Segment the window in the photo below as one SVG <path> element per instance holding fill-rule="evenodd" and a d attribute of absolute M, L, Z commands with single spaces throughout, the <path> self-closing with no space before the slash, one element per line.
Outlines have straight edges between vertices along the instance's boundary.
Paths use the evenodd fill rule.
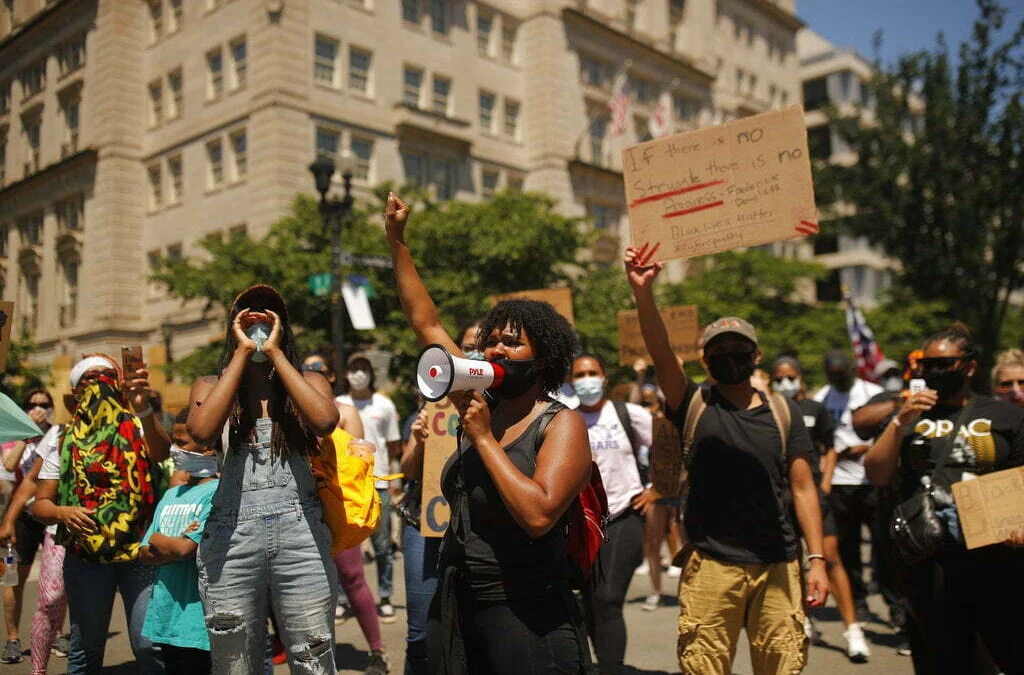
<path fill-rule="evenodd" d="M 430 11 L 431 27 L 433 32 L 442 35 L 447 35 L 449 29 L 448 6 L 447 0 L 430 0 Z"/>
<path fill-rule="evenodd" d="M 758 80 L 758 76 L 751 74 L 749 77 L 748 90 L 748 94 L 752 96 L 756 95 Z"/>
<path fill-rule="evenodd" d="M 9 226 L 5 224 L 6 225 L 0 226 L 0 258 L 7 258 L 9 245 L 8 241 L 9 239 Z"/>
<path fill-rule="evenodd" d="M 167 78 L 168 88 L 170 92 L 167 119 L 176 119 L 183 114 L 183 82 L 182 69 L 178 68 L 168 74 Z"/>
<path fill-rule="evenodd" d="M 45 87 L 46 63 L 44 59 L 26 68 L 22 73 L 21 79 L 23 94 L 23 98 L 29 98 L 43 91 Z"/>
<path fill-rule="evenodd" d="M 183 0 L 169 0 L 170 15 L 169 16 L 167 33 L 170 34 L 177 32 L 181 25 L 183 20 Z"/>
<path fill-rule="evenodd" d="M 621 209 L 617 207 L 594 203 L 588 203 L 587 207 L 588 215 L 593 223 L 594 229 L 601 230 L 617 228 L 621 217 Z"/>
<path fill-rule="evenodd" d="M 495 95 L 488 92 L 481 91 L 479 94 L 479 122 L 481 130 L 488 133 L 494 133 L 494 121 Z"/>
<path fill-rule="evenodd" d="M 499 175 L 498 171 L 484 170 L 481 174 L 481 193 L 485 198 L 489 198 L 493 196 L 497 190 Z"/>
<path fill-rule="evenodd" d="M 448 200 L 454 198 L 455 176 L 455 164 L 449 161 L 432 159 L 430 163 L 431 169 L 431 182 L 435 189 L 436 198 L 440 200 Z"/>
<path fill-rule="evenodd" d="M 423 156 L 418 154 L 403 151 L 401 154 L 402 158 L 403 166 L 407 183 L 421 186 L 425 186 L 428 182 L 426 174 L 427 159 Z"/>
<path fill-rule="evenodd" d="M 365 138 L 353 136 L 350 142 L 350 149 L 354 161 L 353 178 L 362 181 L 370 181 L 373 150 L 373 141 Z"/>
<path fill-rule="evenodd" d="M 68 327 L 74 324 L 77 318 L 78 292 L 79 285 L 78 280 L 80 263 L 76 258 L 60 261 L 61 275 L 61 290 L 59 322 L 61 327 Z"/>
<path fill-rule="evenodd" d="M 515 46 L 517 30 L 515 25 L 510 25 L 507 19 L 503 23 L 501 48 L 502 58 L 509 63 L 513 63 L 515 54 Z"/>
<path fill-rule="evenodd" d="M 8 80 L 4 82 L 0 82 L 0 115 L 6 114 L 10 112 L 10 108 L 11 98 L 10 94 L 11 90 L 11 84 Z"/>
<path fill-rule="evenodd" d="M 23 246 L 37 246 L 41 244 L 42 240 L 43 216 L 42 211 L 22 219 L 19 229 Z"/>
<path fill-rule="evenodd" d="M 509 176 L 507 179 L 507 190 L 517 192 L 522 192 L 523 188 L 523 178 L 520 176 Z"/>
<path fill-rule="evenodd" d="M 355 47 L 351 47 L 349 57 L 349 88 L 354 91 L 369 95 L 370 93 L 370 74 L 372 62 L 372 56 L 371 52 Z"/>
<path fill-rule="evenodd" d="M 635 78 L 633 85 L 637 102 L 641 104 L 649 104 L 655 99 L 654 85 L 651 81 L 643 78 Z"/>
<path fill-rule="evenodd" d="M 591 151 L 591 163 L 602 166 L 604 165 L 604 155 L 603 148 L 606 131 L 606 119 L 602 116 L 596 116 L 591 119 L 589 127 L 589 131 Z"/>
<path fill-rule="evenodd" d="M 161 126 L 163 109 L 162 102 L 162 85 L 160 80 L 155 80 L 148 85 L 150 104 L 150 128 Z"/>
<path fill-rule="evenodd" d="M 162 205 L 163 201 L 162 182 L 162 172 L 159 163 L 151 166 L 147 169 L 150 192 L 150 211 L 158 210 Z"/>
<path fill-rule="evenodd" d="M 449 108 L 449 100 L 451 88 L 451 80 L 445 77 L 434 75 L 433 79 L 432 110 L 439 115 L 447 115 Z"/>
<path fill-rule="evenodd" d="M 505 137 L 511 140 L 518 140 L 519 134 L 519 124 L 520 102 L 506 99 L 504 107 L 504 133 Z"/>
<path fill-rule="evenodd" d="M 490 46 L 494 20 L 491 15 L 480 13 L 477 18 L 477 50 L 480 55 L 490 55 Z"/>
<path fill-rule="evenodd" d="M 183 196 L 183 185 L 182 162 L 181 155 L 168 158 L 167 162 L 169 179 L 168 204 L 179 204 Z"/>
<path fill-rule="evenodd" d="M 215 189 L 222 187 L 224 181 L 222 145 L 220 140 L 214 140 L 206 144 L 207 163 L 208 167 L 207 177 L 208 188 Z"/>
<path fill-rule="evenodd" d="M 420 11 L 419 0 L 402 0 L 402 17 L 405 22 L 416 24 L 420 24 Z"/>
<path fill-rule="evenodd" d="M 216 100 L 222 95 L 224 86 L 223 77 L 223 60 L 221 48 L 219 47 L 209 52 L 206 57 L 208 74 L 208 83 L 207 100 Z"/>
<path fill-rule="evenodd" d="M 247 82 L 247 44 L 245 36 L 234 39 L 230 44 L 230 51 L 232 62 L 232 72 L 233 76 L 232 89 L 237 90 L 245 87 Z"/>
<path fill-rule="evenodd" d="M 0 191 L 6 187 L 6 160 L 7 138 L 7 130 L 4 128 L 0 128 Z"/>
<path fill-rule="evenodd" d="M 685 0 L 670 0 L 669 5 L 669 21 L 673 24 L 677 24 L 681 22 L 683 18 L 684 10 Z"/>
<path fill-rule="evenodd" d="M 162 0 L 149 0 L 150 36 L 151 43 L 158 41 L 163 33 L 163 13 Z"/>
<path fill-rule="evenodd" d="M 600 87 L 604 85 L 605 81 L 605 72 L 604 65 L 599 61 L 591 57 L 581 55 L 581 77 L 584 83 L 593 86 Z"/>
<path fill-rule="evenodd" d="M 72 155 L 78 152 L 79 144 L 79 119 L 80 101 L 77 95 L 65 97 L 61 106 L 61 111 L 64 122 L 64 137 L 61 148 L 61 155 L 62 159 Z"/>
<path fill-rule="evenodd" d="M 317 156 L 322 155 L 335 158 L 338 152 L 340 145 L 340 134 L 330 130 L 322 128 L 316 128 L 316 138 L 315 142 Z"/>
<path fill-rule="evenodd" d="M 60 75 L 63 77 L 79 69 L 84 65 L 85 51 L 85 37 L 79 37 L 61 46 L 58 50 L 58 63 Z"/>
<path fill-rule="evenodd" d="M 20 306 L 28 309 L 22 313 L 22 323 L 21 328 L 24 335 L 29 334 L 36 330 L 38 325 L 39 307 L 39 276 L 35 274 L 30 274 L 24 271 L 22 273 L 22 286 L 23 294 L 19 301 Z"/>
<path fill-rule="evenodd" d="M 84 223 L 84 199 L 83 195 L 79 194 L 57 202 L 54 206 L 59 232 L 76 231 L 80 231 Z"/>
<path fill-rule="evenodd" d="M 24 167 L 24 173 L 26 176 L 39 171 L 40 165 L 41 120 L 38 116 L 32 118 L 23 120 L 23 127 L 26 139 L 26 159 Z"/>
<path fill-rule="evenodd" d="M 828 160 L 832 154 L 832 143 L 831 132 L 828 126 L 824 126 L 814 127 L 808 130 L 808 143 L 810 155 L 813 159 L 824 160 Z"/>
<path fill-rule="evenodd" d="M 676 94 L 673 98 L 673 105 L 676 121 L 681 122 L 690 123 L 694 122 L 699 114 L 700 108 L 700 104 L 697 100 Z"/>
<path fill-rule="evenodd" d="M 403 81 L 403 101 L 406 106 L 418 108 L 420 104 L 420 95 L 423 76 L 423 71 L 413 67 L 407 66 L 404 68 Z"/>
<path fill-rule="evenodd" d="M 335 74 L 339 48 L 338 41 L 328 37 L 317 35 L 315 43 L 314 80 L 319 83 L 329 86 L 336 86 Z"/>
<path fill-rule="evenodd" d="M 745 71 L 741 68 L 736 68 L 736 75 L 735 90 L 738 95 L 743 92 L 745 80 Z"/>
<path fill-rule="evenodd" d="M 807 110 L 814 110 L 822 108 L 828 103 L 828 94 L 827 81 L 826 77 L 819 77 L 804 83 L 803 87 L 804 93 L 804 108 Z"/>
<path fill-rule="evenodd" d="M 230 138 L 233 160 L 233 173 L 232 177 L 233 181 L 239 181 L 245 178 L 247 174 L 247 137 L 245 129 L 231 134 Z"/>
<path fill-rule="evenodd" d="M 179 261 L 183 259 L 183 246 L 179 243 L 172 244 L 167 247 L 167 258 L 173 262 Z"/>

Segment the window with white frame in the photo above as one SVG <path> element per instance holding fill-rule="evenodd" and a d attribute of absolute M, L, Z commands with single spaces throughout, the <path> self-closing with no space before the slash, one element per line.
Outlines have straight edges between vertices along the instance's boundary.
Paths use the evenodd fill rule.
<path fill-rule="evenodd" d="M 333 159 L 337 156 L 340 145 L 340 133 L 326 128 L 318 127 L 315 134 L 315 147 L 317 156 L 326 156 Z"/>
<path fill-rule="evenodd" d="M 177 204 L 181 202 L 183 197 L 183 186 L 182 157 L 180 154 L 168 158 L 167 163 L 169 181 L 168 182 L 168 204 Z"/>
<path fill-rule="evenodd" d="M 160 39 L 163 34 L 163 5 L 162 0 L 149 0 L 148 5 L 150 24 L 150 38 L 152 44 Z"/>
<path fill-rule="evenodd" d="M 230 43 L 229 47 L 232 63 L 232 89 L 237 90 L 245 87 L 247 82 L 247 43 L 245 35 L 235 39 Z"/>
<path fill-rule="evenodd" d="M 479 91 L 479 124 L 482 131 L 486 133 L 494 133 L 494 117 L 496 96 L 492 93 L 484 91 Z"/>
<path fill-rule="evenodd" d="M 403 21 L 418 25 L 420 22 L 420 0 L 402 0 L 402 15 Z"/>
<path fill-rule="evenodd" d="M 370 82 L 372 63 L 373 58 L 371 51 L 356 47 L 350 47 L 349 54 L 349 88 L 353 91 L 368 95 L 371 95 L 371 80 Z"/>
<path fill-rule="evenodd" d="M 236 182 L 245 178 L 247 174 L 247 137 L 246 130 L 243 129 L 230 134 L 230 142 L 232 153 L 232 181 Z"/>
<path fill-rule="evenodd" d="M 449 111 L 451 87 L 451 81 L 449 78 L 435 74 L 433 77 L 432 102 L 432 110 L 439 115 L 448 115 Z"/>
<path fill-rule="evenodd" d="M 478 9 L 476 37 L 478 53 L 482 55 L 489 55 L 492 36 L 494 25 L 494 17 L 490 14 Z"/>
<path fill-rule="evenodd" d="M 207 169 L 207 184 L 209 189 L 216 189 L 222 187 L 224 182 L 223 148 L 220 140 L 217 139 L 206 143 Z"/>
<path fill-rule="evenodd" d="M 158 127 L 162 123 L 163 117 L 162 84 L 159 79 L 150 83 L 148 87 L 150 118 L 150 127 Z"/>
<path fill-rule="evenodd" d="M 519 134 L 520 102 L 510 99 L 506 99 L 504 106 L 504 136 L 510 140 L 519 140 Z"/>
<path fill-rule="evenodd" d="M 403 101 L 406 106 L 417 108 L 420 106 L 420 102 L 423 74 L 421 69 L 408 65 L 404 67 L 403 76 Z"/>
<path fill-rule="evenodd" d="M 224 87 L 223 62 L 222 50 L 219 46 L 206 54 L 207 71 L 207 100 L 215 100 L 221 97 L 223 93 Z"/>
<path fill-rule="evenodd" d="M 162 176 L 161 168 L 159 164 L 152 164 L 147 169 L 149 188 L 149 207 L 151 211 L 155 211 L 161 207 L 163 203 Z"/>
<path fill-rule="evenodd" d="M 517 32 L 517 26 L 507 18 L 503 18 L 501 49 L 502 59 L 509 63 L 514 63 L 515 59 L 515 48 Z"/>
<path fill-rule="evenodd" d="M 351 155 L 354 161 L 353 174 L 354 179 L 367 182 L 371 179 L 372 164 L 374 144 L 372 140 L 357 136 L 352 136 L 350 140 L 350 149 Z"/>
<path fill-rule="evenodd" d="M 176 119 L 183 114 L 183 77 L 182 70 L 180 67 L 168 73 L 167 80 L 169 95 L 167 119 Z"/>
<path fill-rule="evenodd" d="M 499 179 L 499 172 L 491 170 L 483 170 L 481 173 L 481 195 L 486 198 L 491 198 L 496 193 Z"/>
<path fill-rule="evenodd" d="M 315 39 L 314 64 L 314 79 L 317 83 L 333 87 L 337 86 L 336 74 L 339 51 L 339 41 L 323 35 L 317 35 Z"/>
<path fill-rule="evenodd" d="M 430 13 L 431 29 L 435 34 L 444 35 L 448 35 L 449 27 L 448 0 L 429 0 L 430 6 Z"/>
<path fill-rule="evenodd" d="M 167 34 L 171 34 L 177 32 L 180 28 L 183 22 L 183 0 L 169 0 L 169 9 Z"/>

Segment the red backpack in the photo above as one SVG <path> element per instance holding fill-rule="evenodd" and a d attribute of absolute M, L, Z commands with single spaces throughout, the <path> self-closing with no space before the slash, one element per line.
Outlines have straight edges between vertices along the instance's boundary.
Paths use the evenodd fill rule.
<path fill-rule="evenodd" d="M 570 506 L 567 526 L 566 549 L 569 558 L 574 568 L 575 584 L 580 585 L 589 579 L 601 547 L 607 541 L 606 528 L 609 517 L 609 512 L 607 498 L 598 466 L 592 461 L 589 481 Z"/>

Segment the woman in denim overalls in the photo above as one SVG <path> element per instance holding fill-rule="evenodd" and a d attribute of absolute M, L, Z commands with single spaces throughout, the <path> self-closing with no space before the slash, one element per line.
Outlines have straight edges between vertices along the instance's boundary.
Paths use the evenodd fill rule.
<path fill-rule="evenodd" d="M 208 378 L 197 381 L 192 390 L 188 426 L 190 434 L 201 443 L 215 444 L 228 424 L 221 478 L 198 554 L 200 582 L 215 675 L 257 675 L 263 672 L 266 649 L 266 619 L 272 602 L 292 673 L 336 674 L 334 662 L 334 611 L 337 595 L 336 569 L 330 556 L 330 532 L 325 524 L 306 456 L 317 450 L 317 436 L 328 436 L 340 419 L 327 379 L 315 372 L 300 372 L 283 299 L 269 286 L 253 286 L 235 299 L 228 336 L 228 361 L 215 384 Z M 272 329 L 257 338 L 253 328 L 261 322 Z"/>

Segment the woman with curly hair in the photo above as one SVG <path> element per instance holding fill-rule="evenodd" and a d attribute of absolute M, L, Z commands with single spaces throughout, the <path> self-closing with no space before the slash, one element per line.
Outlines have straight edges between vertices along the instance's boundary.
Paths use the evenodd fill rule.
<path fill-rule="evenodd" d="M 440 485 L 453 511 L 439 557 L 439 586 L 432 605 L 428 640 L 432 672 L 513 675 L 581 672 L 590 663 L 586 639 L 570 587 L 565 545 L 565 513 L 589 479 L 591 462 L 587 428 L 581 416 L 550 398 L 567 377 L 579 345 L 570 324 L 547 303 L 525 300 L 508 300 L 498 303 L 482 320 L 477 341 L 486 360 L 504 367 L 505 377 L 489 403 L 478 391 L 450 395 L 459 412 L 462 430 L 458 449 L 444 468 Z M 459 357 L 465 354 L 442 327 L 437 310 L 416 269 L 403 237 L 409 210 L 395 195 L 389 195 L 385 217 L 387 235 L 392 251 L 397 287 L 404 311 L 421 345 L 436 343 Z"/>
<path fill-rule="evenodd" d="M 307 457 L 318 451 L 318 436 L 329 436 L 340 418 L 328 381 L 319 373 L 301 370 L 285 303 L 276 289 L 258 284 L 238 295 L 229 316 L 227 349 L 221 375 L 214 383 L 205 378 L 193 384 L 187 430 L 202 445 L 217 446 L 224 434 L 221 477 L 198 551 L 200 585 L 210 642 L 214 674 L 253 675 L 263 672 L 269 604 L 273 606 L 292 672 L 334 674 L 334 608 L 337 596 L 337 574 L 330 553 L 331 535 L 325 523 Z"/>

